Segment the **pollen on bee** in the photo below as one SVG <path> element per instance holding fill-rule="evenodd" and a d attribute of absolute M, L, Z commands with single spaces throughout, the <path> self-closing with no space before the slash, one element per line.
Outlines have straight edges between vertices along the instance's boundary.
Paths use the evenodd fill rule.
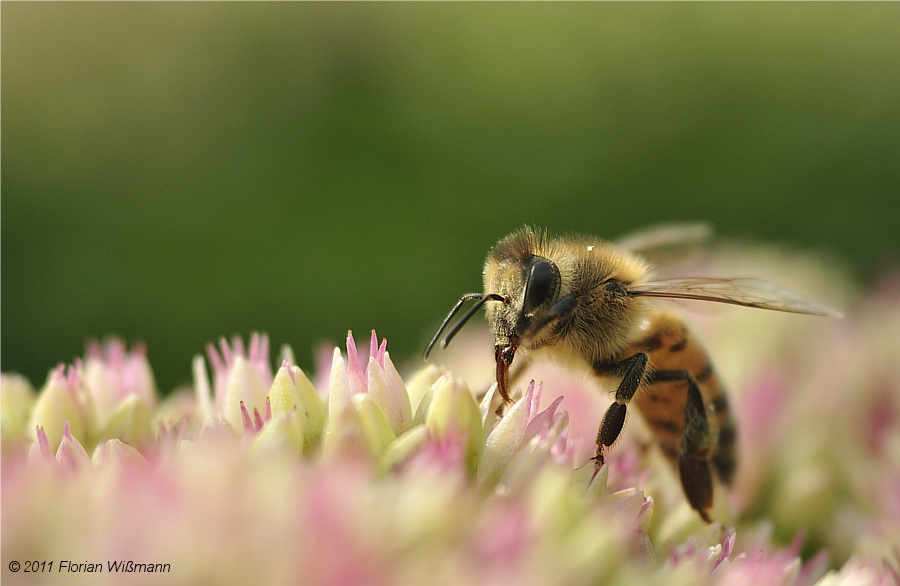
<path fill-rule="evenodd" d="M 587 249 L 589 252 L 593 250 L 594 246 L 593 245 L 589 245 L 588 247 L 587 245 Z"/>

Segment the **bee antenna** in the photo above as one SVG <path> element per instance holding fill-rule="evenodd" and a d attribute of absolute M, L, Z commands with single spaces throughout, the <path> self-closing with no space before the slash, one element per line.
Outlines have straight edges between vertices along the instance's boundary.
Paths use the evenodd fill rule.
<path fill-rule="evenodd" d="M 488 301 L 501 301 L 505 303 L 509 303 L 509 298 L 496 294 L 488 294 L 481 297 L 470 309 L 456 324 L 448 333 L 442 343 L 442 347 L 446 348 L 452 339 L 481 307 Z"/>
<path fill-rule="evenodd" d="M 509 299 L 497 294 L 468 293 L 462 296 L 454 306 L 444 320 L 427 346 L 424 353 L 424 358 L 427 360 L 435 344 L 450 322 L 459 311 L 465 302 L 472 300 L 477 300 L 476 304 L 460 321 L 448 335 L 446 339 L 442 342 L 442 347 L 446 347 L 450 340 L 459 330 L 477 311 L 487 301 L 492 300 L 508 302 Z"/>
<path fill-rule="evenodd" d="M 470 293 L 462 296 L 450 311 L 441 324 L 433 337 L 427 346 L 424 353 L 424 358 L 427 360 L 435 344 L 450 322 L 459 311 L 464 303 L 473 299 L 481 299 L 485 296 L 480 293 Z"/>

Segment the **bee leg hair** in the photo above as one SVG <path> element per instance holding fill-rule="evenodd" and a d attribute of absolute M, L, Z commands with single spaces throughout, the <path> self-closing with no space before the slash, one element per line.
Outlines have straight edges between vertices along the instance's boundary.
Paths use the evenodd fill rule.
<path fill-rule="evenodd" d="M 594 372 L 600 376 L 622 376 L 621 381 L 615 393 L 615 402 L 611 404 L 604 416 L 597 433 L 595 454 L 592 458 L 598 468 L 604 464 L 604 449 L 611 446 L 619 436 L 623 428 L 627 412 L 627 405 L 640 387 L 648 368 L 649 357 L 646 353 L 640 352 L 624 360 L 611 364 L 594 364 Z"/>

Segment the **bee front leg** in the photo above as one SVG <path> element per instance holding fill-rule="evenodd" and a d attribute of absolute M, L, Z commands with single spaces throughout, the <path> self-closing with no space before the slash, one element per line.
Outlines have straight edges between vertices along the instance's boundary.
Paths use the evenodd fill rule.
<path fill-rule="evenodd" d="M 595 364 L 593 368 L 596 374 L 600 376 L 622 376 L 621 381 L 615 393 L 615 402 L 611 404 L 604 416 L 597 433 L 595 454 L 592 458 L 598 468 L 604 464 L 604 449 L 610 447 L 619 436 L 624 425 L 627 412 L 627 406 L 640 386 L 648 369 L 649 358 L 647 353 L 640 352 L 622 361 L 611 364 L 605 363 Z"/>

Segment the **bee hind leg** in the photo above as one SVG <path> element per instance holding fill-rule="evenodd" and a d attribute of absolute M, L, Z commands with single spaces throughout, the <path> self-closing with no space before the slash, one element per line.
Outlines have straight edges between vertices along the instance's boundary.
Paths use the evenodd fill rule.
<path fill-rule="evenodd" d="M 708 510 L 712 504 L 712 476 L 707 460 L 689 458 L 682 454 L 678 458 L 678 467 L 683 489 L 690 504 L 707 524 L 712 522 Z"/>
<path fill-rule="evenodd" d="M 640 352 L 624 360 L 611 364 L 600 364 L 594 365 L 594 372 L 600 376 L 620 375 L 622 379 L 615 393 L 615 402 L 611 404 L 604 416 L 597 433 L 595 453 L 593 459 L 598 469 L 604 462 L 604 450 L 612 445 L 618 438 L 624 426 L 627 412 L 627 407 L 641 384 L 647 371 L 649 358 L 646 353 Z"/>
<path fill-rule="evenodd" d="M 704 401 L 696 381 L 687 370 L 664 370 L 653 373 L 651 383 L 682 381 L 687 382 L 687 394 L 681 438 L 681 448 L 678 458 L 678 470 L 684 492 L 689 503 L 707 523 L 711 522 L 708 511 L 712 505 L 713 495 L 713 484 L 709 461 L 715 442 L 713 431 L 707 418 Z"/>

